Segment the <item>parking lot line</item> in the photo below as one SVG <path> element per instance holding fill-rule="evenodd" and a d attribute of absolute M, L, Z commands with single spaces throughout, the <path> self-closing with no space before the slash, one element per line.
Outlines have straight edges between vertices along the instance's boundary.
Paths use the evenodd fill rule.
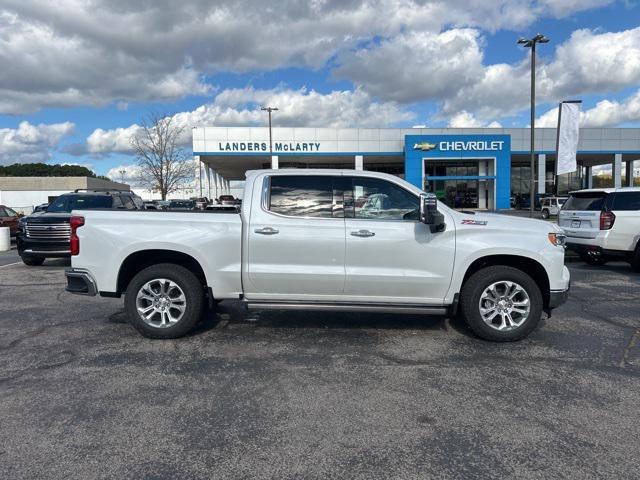
<path fill-rule="evenodd" d="M 14 265 L 17 265 L 23 262 L 15 262 L 10 264 L 4 265 L 0 265 L 0 268 L 3 268 Z"/>

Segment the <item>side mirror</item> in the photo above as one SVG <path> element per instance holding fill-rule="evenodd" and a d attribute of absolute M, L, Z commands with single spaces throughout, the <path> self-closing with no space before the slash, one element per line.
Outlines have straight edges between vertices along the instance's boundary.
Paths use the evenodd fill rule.
<path fill-rule="evenodd" d="M 421 222 L 429 226 L 432 233 L 435 233 L 444 231 L 446 227 L 444 216 L 437 208 L 437 198 L 435 194 L 430 193 L 420 195 L 420 218 Z"/>

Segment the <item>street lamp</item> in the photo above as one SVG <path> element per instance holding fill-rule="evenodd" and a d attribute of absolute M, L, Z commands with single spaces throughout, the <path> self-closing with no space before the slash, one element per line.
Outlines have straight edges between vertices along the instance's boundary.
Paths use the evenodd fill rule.
<path fill-rule="evenodd" d="M 530 172 L 531 176 L 530 181 L 530 217 L 533 217 L 534 207 L 535 171 L 535 156 L 534 152 L 535 130 L 535 74 L 536 44 L 539 43 L 548 43 L 549 39 L 541 34 L 537 34 L 536 36 L 530 39 L 520 38 L 517 43 L 527 48 L 531 48 L 531 97 L 530 148 Z"/>
<path fill-rule="evenodd" d="M 269 124 L 269 141 L 270 153 L 272 153 L 272 124 L 271 115 L 272 111 L 278 111 L 278 107 L 261 107 L 262 112 L 263 111 L 267 111 L 268 112 Z"/>
<path fill-rule="evenodd" d="M 124 179 L 126 172 L 126 170 L 125 169 L 121 169 L 120 171 L 119 169 L 119 172 L 121 176 L 121 183 L 124 183 Z"/>

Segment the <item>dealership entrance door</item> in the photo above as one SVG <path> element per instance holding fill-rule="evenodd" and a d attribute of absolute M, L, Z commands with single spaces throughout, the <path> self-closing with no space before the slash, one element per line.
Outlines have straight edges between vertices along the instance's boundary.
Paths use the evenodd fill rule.
<path fill-rule="evenodd" d="M 474 159 L 470 158 L 460 159 L 432 159 L 424 158 L 424 187 L 426 191 L 435 193 L 439 200 L 452 208 L 459 209 L 495 209 L 495 194 L 494 190 L 495 177 L 493 173 L 494 159 Z"/>

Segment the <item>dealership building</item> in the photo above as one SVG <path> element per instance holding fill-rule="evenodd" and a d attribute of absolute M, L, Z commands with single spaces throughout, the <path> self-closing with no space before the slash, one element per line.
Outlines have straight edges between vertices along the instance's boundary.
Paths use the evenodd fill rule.
<path fill-rule="evenodd" d="M 530 130 L 526 128 L 502 128 L 468 129 L 446 128 L 272 128 L 272 147 L 269 143 L 269 129 L 265 127 L 194 127 L 193 132 L 193 154 L 197 161 L 196 185 L 204 197 L 214 198 L 223 193 L 241 194 L 238 182 L 244 180 L 246 170 L 269 168 L 340 168 L 379 171 L 396 175 L 423 189 L 436 193 L 441 200 L 454 207 L 497 210 L 510 208 L 513 197 L 528 195 L 530 187 Z M 611 165 L 613 186 L 633 186 L 635 160 L 640 158 L 640 128 L 580 128 L 576 173 L 555 175 L 557 130 L 553 128 L 538 128 L 535 133 L 535 191 L 541 194 L 550 193 L 565 194 L 570 190 L 591 187 L 595 167 Z"/>

